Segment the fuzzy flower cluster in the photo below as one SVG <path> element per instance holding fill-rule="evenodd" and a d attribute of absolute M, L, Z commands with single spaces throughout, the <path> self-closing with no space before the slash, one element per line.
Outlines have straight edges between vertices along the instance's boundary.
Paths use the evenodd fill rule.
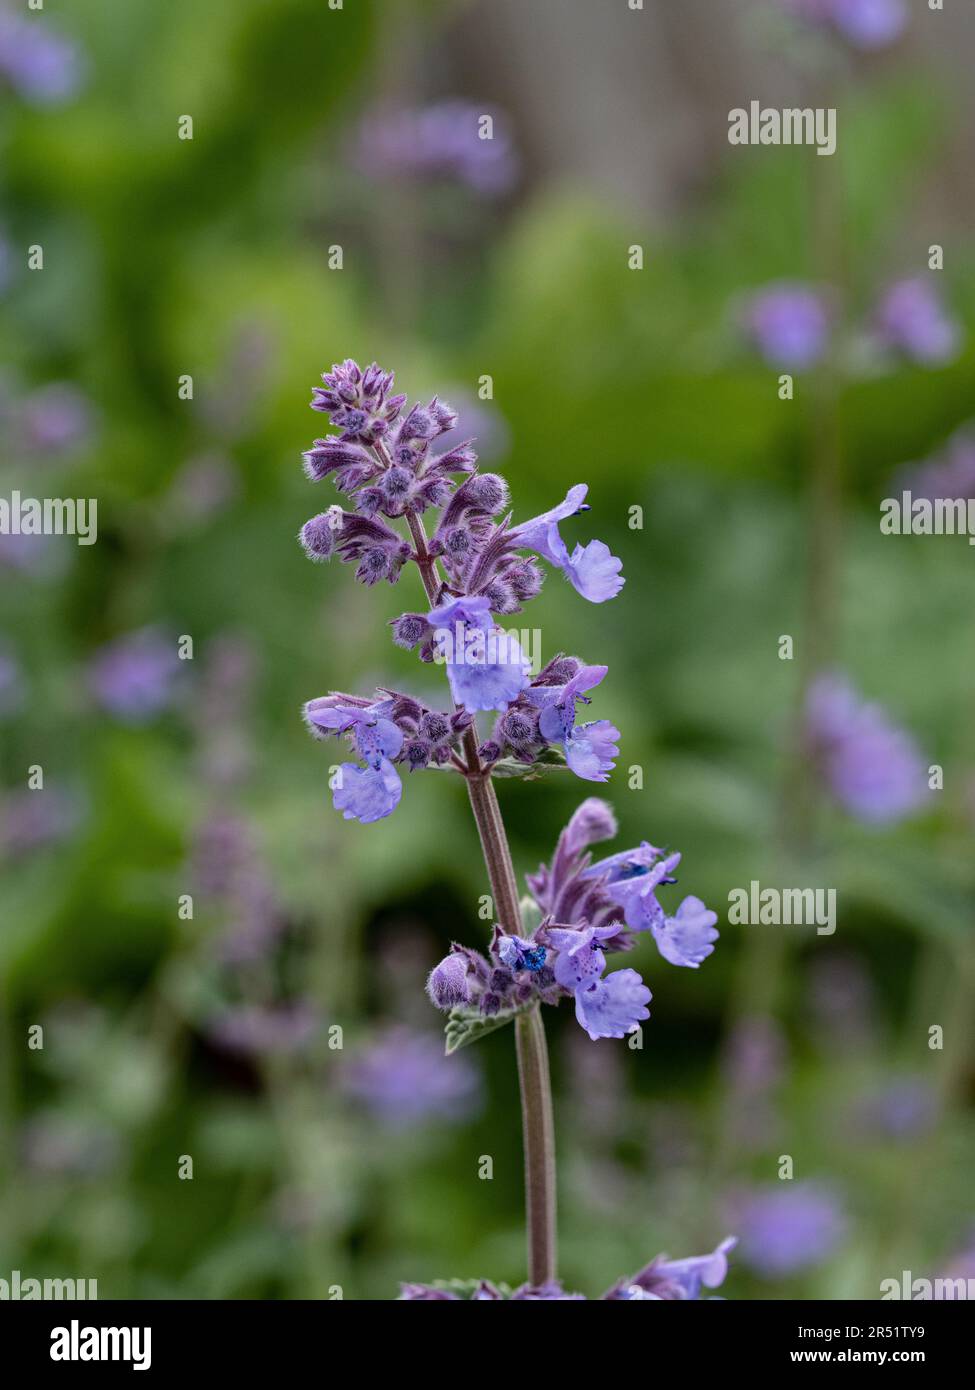
<path fill-rule="evenodd" d="M 728 1273 L 727 1255 L 736 1243 L 735 1237 L 728 1237 L 707 1255 L 674 1260 L 660 1254 L 643 1269 L 630 1278 L 621 1279 L 601 1296 L 601 1300 L 620 1301 L 654 1300 L 659 1301 L 699 1300 L 717 1296 L 705 1294 L 701 1290 L 719 1288 Z M 406 1284 L 401 1286 L 400 1300 L 419 1301 L 586 1301 L 586 1295 L 566 1292 L 561 1284 L 554 1280 L 542 1285 L 523 1285 L 511 1293 L 489 1281 L 481 1280 L 467 1285 L 448 1283 L 430 1285 Z"/>
<path fill-rule="evenodd" d="M 324 386 L 315 388 L 311 408 L 327 414 L 340 433 L 317 439 L 304 456 L 306 475 L 316 483 L 330 477 L 351 505 L 333 505 L 304 524 L 299 538 L 309 558 L 356 564 L 356 577 L 365 584 L 397 583 L 405 563 L 417 563 L 431 604 L 426 611 L 407 611 L 391 622 L 394 643 L 444 667 L 455 709 L 450 714 L 430 711 L 408 696 L 383 692 L 374 699 L 333 694 L 308 703 L 305 718 L 314 734 L 350 734 L 362 763 L 343 765 L 333 801 L 346 817 L 369 823 L 390 814 L 399 803 L 402 787 L 396 764 L 414 771 L 432 764 L 452 764 L 466 773 L 458 745 L 478 713 L 496 714 L 491 736 L 477 748 L 479 774 L 506 755 L 527 768 L 550 748 L 583 780 L 605 781 L 618 753 L 619 732 L 608 720 L 582 721 L 578 714 L 608 670 L 575 657 L 557 656 L 535 677 L 515 634 L 503 630 L 496 617 L 516 613 L 539 592 L 544 578 L 540 560 L 561 572 L 582 597 L 597 604 L 615 597 L 622 587 L 621 563 L 599 539 L 568 547 L 560 525 L 588 510 L 586 484 L 571 486 L 563 501 L 537 516 L 514 525 L 505 480 L 497 474 L 479 472 L 472 439 L 438 450 L 437 441 L 455 429 L 457 414 L 438 398 L 408 408 L 405 396 L 393 392 L 393 374 L 347 360 L 323 375 Z M 436 512 L 428 536 L 423 517 L 432 509 Z"/>
<path fill-rule="evenodd" d="M 697 897 L 685 897 L 671 916 L 657 899 L 657 889 L 673 883 L 681 857 L 646 843 L 593 863 L 589 846 L 616 836 L 617 824 L 608 803 L 590 797 L 580 806 L 560 835 L 552 861 L 526 880 L 542 921 L 529 937 L 511 936 L 495 926 L 487 956 L 458 943 L 431 973 L 427 987 L 432 1003 L 444 1011 L 460 1007 L 488 1017 L 539 1002 L 554 1004 L 571 997 L 578 1022 L 591 1039 L 626 1037 L 648 1018 L 651 993 L 636 970 L 626 968 L 606 974 L 607 954 L 631 950 L 639 933 L 650 932 L 662 956 L 673 965 L 696 968 L 714 951 L 716 917 Z"/>

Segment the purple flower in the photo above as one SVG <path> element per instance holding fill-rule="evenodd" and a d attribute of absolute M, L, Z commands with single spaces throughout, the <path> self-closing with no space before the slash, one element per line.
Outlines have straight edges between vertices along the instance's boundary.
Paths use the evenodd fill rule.
<path fill-rule="evenodd" d="M 969 427 L 957 432 L 948 442 L 944 449 L 920 465 L 909 465 L 899 471 L 896 480 L 897 489 L 910 491 L 914 496 L 928 499 L 965 500 L 975 499 L 975 435 Z"/>
<path fill-rule="evenodd" d="M 499 111 L 454 99 L 418 109 L 384 109 L 370 113 L 363 121 L 358 136 L 357 161 L 365 173 L 376 179 L 446 180 L 461 183 L 482 198 L 504 195 L 516 180 L 518 165 L 506 117 Z M 490 116 L 493 124 L 491 139 L 481 137 L 483 116 Z"/>
<path fill-rule="evenodd" d="M 20 663 L 14 655 L 2 645 L 0 645 L 0 719 L 8 717 L 18 712 L 24 703 L 26 687 Z"/>
<path fill-rule="evenodd" d="M 365 825 L 384 818 L 397 808 L 402 794 L 402 783 L 395 769 L 387 759 L 381 759 L 377 765 L 364 768 L 352 763 L 341 763 L 338 783 L 333 789 L 333 802 L 335 809 L 343 812 L 344 820 L 354 819 Z"/>
<path fill-rule="evenodd" d="M 860 1097 L 857 1104 L 856 1118 L 865 1129 L 881 1137 L 897 1140 L 907 1140 L 929 1132 L 938 1117 L 938 1100 L 934 1089 L 919 1078 L 901 1077 Z"/>
<path fill-rule="evenodd" d="M 127 723 L 142 723 L 154 718 L 170 704 L 175 692 L 175 682 L 181 666 L 173 641 L 152 626 L 121 636 L 99 650 L 91 661 L 88 674 L 89 686 L 97 702 L 115 718 Z"/>
<path fill-rule="evenodd" d="M 806 22 L 825 28 L 830 28 L 857 48 L 871 50 L 886 46 L 898 38 L 906 26 L 908 15 L 905 0 L 781 0 L 785 7 Z"/>
<path fill-rule="evenodd" d="M 615 936 L 617 928 L 613 925 L 596 928 L 589 926 L 579 929 L 544 928 L 545 941 L 558 952 L 554 967 L 555 980 L 574 995 L 577 1020 L 593 1041 L 602 1038 L 621 1038 L 634 1031 L 650 1014 L 646 1007 L 653 995 L 633 969 L 620 970 L 605 978 L 601 978 L 606 966 L 605 955 L 597 943 Z"/>
<path fill-rule="evenodd" d="M 426 618 L 434 636 L 436 659 L 445 662 L 450 689 L 455 702 L 472 713 L 484 710 L 505 710 L 529 684 L 529 663 L 515 637 L 494 626 L 490 613 L 490 602 L 486 597 L 476 596 L 448 601 L 431 610 Z"/>
<path fill-rule="evenodd" d="M 333 365 L 331 372 L 321 374 L 325 386 L 313 388 L 312 408 L 330 415 L 331 423 L 342 430 L 341 441 L 370 444 L 383 437 L 400 413 L 406 397 L 402 395 L 390 395 L 394 373 L 384 373 L 375 362 L 364 370 L 350 358 L 343 362 Z"/>
<path fill-rule="evenodd" d="M 713 942 L 718 939 L 719 934 L 714 928 L 717 918 L 716 913 L 707 909 L 701 900 L 692 896 L 684 899 L 680 905 L 675 916 L 665 918 L 662 924 L 654 924 L 652 931 L 661 955 L 673 965 L 697 968 L 714 950 Z"/>
<path fill-rule="evenodd" d="M 70 382 L 54 382 L 32 391 L 22 404 L 21 423 L 24 447 L 33 454 L 50 455 L 62 455 L 85 445 L 91 436 L 93 425 L 93 411 L 88 397 Z"/>
<path fill-rule="evenodd" d="M 845 1235 L 847 1225 L 841 1204 L 832 1190 L 820 1183 L 787 1181 L 740 1197 L 733 1205 L 741 1237 L 741 1258 L 760 1276 L 770 1279 L 781 1279 L 822 1263 L 830 1257 Z"/>
<path fill-rule="evenodd" d="M 469 963 L 462 952 L 452 952 L 431 971 L 427 981 L 427 992 L 434 1006 L 442 1010 L 447 1010 L 470 1001 L 471 991 L 468 981 Z"/>
<path fill-rule="evenodd" d="M 663 884 L 677 882 L 672 873 L 680 862 L 681 856 L 678 852 L 662 859 L 664 852 L 645 841 L 636 849 L 621 852 L 586 868 L 584 877 L 602 879 L 607 896 L 622 908 L 627 925 L 634 931 L 652 930 L 665 924 L 665 915 L 656 897 L 656 889 Z"/>
<path fill-rule="evenodd" d="M 727 1237 L 708 1255 L 671 1260 L 661 1254 L 629 1281 L 622 1281 L 604 1295 L 605 1300 L 633 1300 L 650 1299 L 663 1301 L 700 1300 L 702 1286 L 711 1289 L 719 1287 L 726 1277 L 728 1268 L 727 1255 L 737 1244 L 736 1237 Z"/>
<path fill-rule="evenodd" d="M 207 1031 L 215 1043 L 228 1051 L 248 1056 L 296 1053 L 307 1047 L 318 1031 L 320 1019 L 311 1001 L 300 999 L 272 1006 L 244 1005 L 228 1008 L 210 1020 Z"/>
<path fill-rule="evenodd" d="M 425 1120 L 437 1120 L 458 1124 L 469 1120 L 479 1107 L 482 1097 L 481 1077 L 475 1067 L 463 1057 L 445 1057 L 440 1039 L 405 1027 L 394 1027 L 384 1032 L 347 1062 L 342 1071 L 342 1084 L 346 1093 L 365 1106 L 377 1120 L 393 1129 L 405 1129 Z"/>
<path fill-rule="evenodd" d="M 75 43 L 52 29 L 46 16 L 31 18 L 12 12 L 4 5 L 0 10 L 0 74 L 23 99 L 39 106 L 54 106 L 69 100 L 80 88 L 84 73 L 81 51 Z"/>
<path fill-rule="evenodd" d="M 20 789 L 0 798 L 0 854 L 14 858 L 25 856 L 59 843 L 69 837 L 76 830 L 83 812 L 75 797 L 55 787 L 47 786 L 42 790 Z"/>
<path fill-rule="evenodd" d="M 619 750 L 614 741 L 620 737 L 619 731 L 607 720 L 594 721 L 579 725 L 575 723 L 577 702 L 591 703 L 585 693 L 600 684 L 609 669 L 604 666 L 582 666 L 563 686 L 533 686 L 527 697 L 539 709 L 538 732 L 549 742 L 563 744 L 568 767 L 584 780 L 605 782 L 614 765 Z"/>
<path fill-rule="evenodd" d="M 570 488 L 563 502 L 514 528 L 508 536 L 516 548 L 533 550 L 562 571 L 580 594 L 596 604 L 617 596 L 625 581 L 619 573 L 623 563 L 611 554 L 604 542 L 594 540 L 584 546 L 577 544 L 571 555 L 559 532 L 559 522 L 590 509 L 584 502 L 589 487 L 582 483 Z"/>
<path fill-rule="evenodd" d="M 436 766 L 448 762 L 471 717 L 462 711 L 452 714 L 437 712 L 409 696 L 385 690 L 375 699 L 335 693 L 306 702 L 303 712 L 309 731 L 317 738 L 346 734 L 366 767 L 344 762 L 340 768 L 339 784 L 333 790 L 334 806 L 344 812 L 345 818 L 370 823 L 389 815 L 399 803 L 403 787 L 393 762 L 405 762 L 411 772 L 431 764 Z"/>
<path fill-rule="evenodd" d="M 829 320 L 822 296 L 811 287 L 801 283 L 785 281 L 769 285 L 754 294 L 747 303 L 744 315 L 744 324 L 756 346 L 769 365 L 775 368 L 807 369 L 815 365 L 823 356 L 828 342 Z"/>
<path fill-rule="evenodd" d="M 910 734 L 896 726 L 880 706 L 864 702 L 846 679 L 837 673 L 820 676 L 810 688 L 805 715 L 812 753 L 834 796 L 851 814 L 872 825 L 895 822 L 921 809 L 928 799 L 927 766 Z"/>
<path fill-rule="evenodd" d="M 917 277 L 900 281 L 892 285 L 883 296 L 876 312 L 877 330 L 882 343 L 911 361 L 927 366 L 937 366 L 952 360 L 960 348 L 961 334 L 958 325 L 946 312 L 941 296 L 930 280 Z"/>

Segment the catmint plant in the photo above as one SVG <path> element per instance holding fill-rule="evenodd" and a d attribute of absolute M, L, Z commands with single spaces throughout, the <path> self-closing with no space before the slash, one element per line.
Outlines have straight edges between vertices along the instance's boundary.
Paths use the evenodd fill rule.
<path fill-rule="evenodd" d="M 696 969 L 714 950 L 716 915 L 697 898 L 672 895 L 681 854 L 648 842 L 595 860 L 591 847 L 617 836 L 613 809 L 598 797 L 585 798 L 559 837 L 552 859 L 527 878 L 528 896 L 520 897 L 495 786 L 496 779 L 561 765 L 586 782 L 606 783 L 618 752 L 619 731 L 609 720 L 584 717 L 609 668 L 559 653 L 534 675 L 517 639 L 497 619 L 519 612 L 542 588 L 544 563 L 560 572 L 584 600 L 608 602 L 622 590 L 621 562 L 600 539 L 570 544 L 561 529 L 588 510 L 586 484 L 576 484 L 549 511 L 517 522 L 503 477 L 478 471 L 473 439 L 438 450 L 437 441 L 457 426 L 456 412 L 438 398 L 411 407 L 393 388 L 393 374 L 347 360 L 325 373 L 311 403 L 339 432 L 315 440 L 304 456 L 306 475 L 316 483 L 329 477 L 351 505 L 329 507 L 304 524 L 299 537 L 309 558 L 354 564 L 360 582 L 397 584 L 406 568 L 415 565 L 427 604 L 404 612 L 390 623 L 392 642 L 446 668 L 447 687 L 442 709 L 391 687 L 366 695 L 334 691 L 306 702 L 303 717 L 315 738 L 345 737 L 354 753 L 333 780 L 333 802 L 345 818 L 371 825 L 395 812 L 403 795 L 404 776 L 435 768 L 463 778 L 479 833 L 496 919 L 483 950 L 458 942 L 429 975 L 426 993 L 445 1014 L 447 1055 L 510 1022 L 515 1032 L 524 1134 L 529 1281 L 512 1295 L 485 1280 L 468 1285 L 404 1286 L 402 1298 L 571 1298 L 556 1281 L 555 1171 L 551 1090 L 542 1008 L 570 1001 L 580 1026 L 591 1040 L 623 1039 L 649 1018 L 650 990 L 632 967 L 608 972 L 608 956 L 631 950 L 647 934 L 669 964 Z M 662 1257 L 606 1294 L 607 1298 L 691 1299 L 722 1283 L 728 1239 L 712 1255 L 674 1262 Z"/>

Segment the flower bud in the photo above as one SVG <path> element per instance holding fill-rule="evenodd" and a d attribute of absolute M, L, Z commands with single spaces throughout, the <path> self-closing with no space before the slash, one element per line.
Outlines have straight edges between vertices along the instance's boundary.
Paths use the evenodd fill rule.
<path fill-rule="evenodd" d="M 441 1010 L 447 1010 L 470 1001 L 470 989 L 468 981 L 468 966 L 466 960 L 459 953 L 451 953 L 440 962 L 429 975 L 426 988 L 432 1003 Z"/>
<path fill-rule="evenodd" d="M 302 528 L 299 534 L 299 540 L 307 556 L 317 562 L 328 560 L 333 554 L 341 523 L 341 508 L 335 508 L 311 518 Z"/>

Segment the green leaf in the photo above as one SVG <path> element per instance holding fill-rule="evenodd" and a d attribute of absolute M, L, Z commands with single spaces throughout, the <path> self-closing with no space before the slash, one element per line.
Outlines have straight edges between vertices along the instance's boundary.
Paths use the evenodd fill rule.
<path fill-rule="evenodd" d="M 527 764 L 512 758 L 502 758 L 492 766 L 492 775 L 501 778 L 520 778 L 527 781 L 535 780 L 548 772 L 566 767 L 565 755 L 560 746 L 548 745 L 539 753 L 534 762 Z"/>
<path fill-rule="evenodd" d="M 501 1011 L 491 1016 L 485 1016 L 473 1011 L 461 1008 L 455 1008 L 449 1013 L 445 1027 L 445 1052 L 448 1056 L 504 1026 L 537 1005 L 533 1002 L 522 1007 Z"/>

